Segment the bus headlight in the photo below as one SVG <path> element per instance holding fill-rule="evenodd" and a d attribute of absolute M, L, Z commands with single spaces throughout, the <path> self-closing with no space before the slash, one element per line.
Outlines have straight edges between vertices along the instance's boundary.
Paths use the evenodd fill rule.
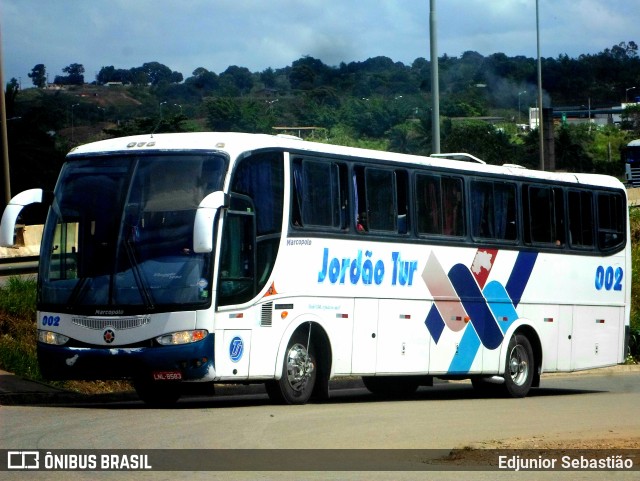
<path fill-rule="evenodd" d="M 156 337 L 157 342 L 162 345 L 173 345 L 186 344 L 196 342 L 201 340 L 205 338 L 208 334 L 208 330 L 191 330 L 187 331 L 180 331 Z"/>
<path fill-rule="evenodd" d="M 49 331 L 39 330 L 38 333 L 38 340 L 43 343 L 47 344 L 56 345 L 63 345 L 70 341 L 68 337 L 58 333 Z"/>

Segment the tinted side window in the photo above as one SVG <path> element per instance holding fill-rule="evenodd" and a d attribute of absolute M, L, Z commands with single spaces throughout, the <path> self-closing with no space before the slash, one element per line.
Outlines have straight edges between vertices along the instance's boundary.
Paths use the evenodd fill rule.
<path fill-rule="evenodd" d="M 352 215 L 358 232 L 363 233 L 369 232 L 406 234 L 408 230 L 408 200 L 409 196 L 408 185 L 408 175 L 406 171 L 401 169 L 389 169 L 365 167 L 357 164 L 353 169 L 353 180 L 354 198 Z"/>
<path fill-rule="evenodd" d="M 459 178 L 427 174 L 417 174 L 415 178 L 416 206 L 418 233 L 422 235 L 437 235 L 464 236 L 463 209 L 463 199 L 462 180 Z"/>
<path fill-rule="evenodd" d="M 563 190 L 560 188 L 556 188 L 537 186 L 523 186 L 523 199 L 525 219 L 525 242 L 529 243 L 546 244 L 552 244 L 557 246 L 561 246 L 565 244 L 564 221 L 564 211 Z"/>
<path fill-rule="evenodd" d="M 516 184 L 487 181 L 472 181 L 470 186 L 471 218 L 472 236 L 478 238 L 514 241 L 517 237 L 517 229 L 516 220 L 517 216 L 516 203 Z"/>
<path fill-rule="evenodd" d="M 623 195 L 618 193 L 597 193 L 597 200 L 598 224 L 598 245 L 601 250 L 610 250 L 623 244 L 625 236 L 625 204 Z"/>
<path fill-rule="evenodd" d="M 303 227 L 313 226 L 340 229 L 346 227 L 346 201 L 347 197 L 346 176 L 346 166 L 336 162 L 312 160 L 295 159 L 292 166 L 293 180 L 293 198 L 292 221 L 294 226 Z"/>
<path fill-rule="evenodd" d="M 593 196 L 591 192 L 585 191 L 568 191 L 568 213 L 569 243 L 571 247 L 578 248 L 592 248 L 594 245 L 594 239 L 593 230 L 594 226 L 593 205 Z"/>
<path fill-rule="evenodd" d="M 365 175 L 367 198 L 367 210 L 369 230 L 388 231 L 396 231 L 395 200 L 395 195 L 393 171 L 389 170 L 371 169 L 369 168 L 365 170 Z"/>
<path fill-rule="evenodd" d="M 255 206 L 256 213 L 257 231 L 258 235 L 281 232 L 283 206 L 284 176 L 282 154 L 269 152 L 254 155 L 241 160 L 234 174 L 231 189 L 234 192 L 245 195 L 251 198 Z"/>

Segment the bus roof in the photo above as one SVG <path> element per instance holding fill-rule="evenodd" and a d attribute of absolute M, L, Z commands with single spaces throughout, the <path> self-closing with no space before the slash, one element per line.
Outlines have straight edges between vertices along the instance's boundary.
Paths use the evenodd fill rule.
<path fill-rule="evenodd" d="M 350 147 L 307 141 L 287 135 L 277 135 L 224 132 L 192 132 L 188 133 L 150 134 L 109 139 L 78 146 L 69 152 L 68 158 L 93 154 L 106 154 L 124 152 L 158 152 L 203 150 L 204 151 L 225 151 L 233 160 L 248 152 L 266 149 L 275 149 L 301 153 L 308 152 L 360 159 L 367 158 L 393 162 L 398 162 L 471 172 L 484 173 L 553 181 L 603 186 L 615 188 L 623 188 L 623 184 L 616 178 L 604 175 L 590 174 L 559 173 L 526 169 L 514 164 L 506 164 L 502 166 L 459 160 L 460 153 L 454 159 L 445 157 L 446 153 L 430 157 L 412 155 Z"/>

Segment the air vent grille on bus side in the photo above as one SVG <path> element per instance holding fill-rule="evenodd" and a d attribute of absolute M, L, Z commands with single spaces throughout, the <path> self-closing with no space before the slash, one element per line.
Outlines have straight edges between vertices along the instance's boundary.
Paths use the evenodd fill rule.
<path fill-rule="evenodd" d="M 272 325 L 273 302 L 269 302 L 262 305 L 261 322 L 261 327 L 271 327 Z"/>

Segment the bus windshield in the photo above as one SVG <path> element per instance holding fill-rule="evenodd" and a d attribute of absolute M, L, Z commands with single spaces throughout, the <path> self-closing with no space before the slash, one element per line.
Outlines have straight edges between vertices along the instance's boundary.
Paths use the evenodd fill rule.
<path fill-rule="evenodd" d="M 627 163 L 635 164 L 639 162 L 640 162 L 640 145 L 636 145 L 638 146 L 630 146 L 625 149 L 625 158 Z"/>
<path fill-rule="evenodd" d="M 86 158 L 67 162 L 61 172 L 43 236 L 39 277 L 41 306 L 64 306 L 69 311 L 119 307 L 143 312 L 169 310 L 176 305 L 201 305 L 210 303 L 210 255 L 193 253 L 193 227 L 196 209 L 203 198 L 210 193 L 221 189 L 226 165 L 225 157 L 217 154 L 193 154 L 186 155 L 154 155 Z"/>

